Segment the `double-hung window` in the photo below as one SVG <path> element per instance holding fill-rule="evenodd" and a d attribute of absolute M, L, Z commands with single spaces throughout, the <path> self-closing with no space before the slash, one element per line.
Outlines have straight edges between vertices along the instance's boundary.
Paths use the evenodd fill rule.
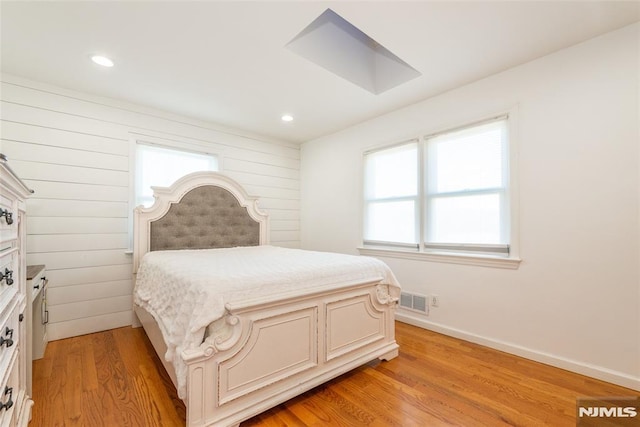
<path fill-rule="evenodd" d="M 508 256 L 510 244 L 510 205 L 508 117 L 499 117 L 491 120 L 428 136 L 406 143 L 365 153 L 364 245 L 391 248 L 400 246 L 420 252 L 435 253 L 471 253 Z"/>
<path fill-rule="evenodd" d="M 143 205 L 148 208 L 154 202 L 152 186 L 167 187 L 186 174 L 199 171 L 218 171 L 218 160 L 216 155 L 203 152 L 198 152 L 141 143 L 136 143 L 135 194 L 134 206 Z"/>
<path fill-rule="evenodd" d="M 370 153 L 365 158 L 365 233 L 364 240 L 370 244 L 383 243 L 387 245 L 413 247 L 417 249 L 419 241 L 419 225 L 418 216 L 420 201 L 418 189 L 419 185 L 418 142 L 414 141 L 394 147 Z"/>
<path fill-rule="evenodd" d="M 503 119 L 486 124 L 425 138 L 425 207 L 424 211 L 425 235 L 425 248 L 430 249 L 447 249 L 467 251 L 477 251 L 508 254 L 509 235 L 508 176 L 507 139 L 507 121 Z"/>

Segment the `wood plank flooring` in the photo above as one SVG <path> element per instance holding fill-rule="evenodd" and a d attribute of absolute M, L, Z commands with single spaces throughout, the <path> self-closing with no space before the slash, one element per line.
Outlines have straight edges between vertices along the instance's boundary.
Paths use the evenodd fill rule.
<path fill-rule="evenodd" d="M 389 362 L 372 362 L 242 423 L 242 427 L 261 426 L 535 426 L 547 425 L 557 427 L 576 425 L 576 398 L 600 396 L 640 396 L 638 392 L 548 366 L 398 322 L 396 328 L 400 351 L 399 357 Z M 78 426 L 91 427 L 157 426 L 167 427 L 184 425 L 185 409 L 141 328 L 122 328 L 49 343 L 44 358 L 34 362 L 33 383 L 34 410 L 30 427 Z"/>

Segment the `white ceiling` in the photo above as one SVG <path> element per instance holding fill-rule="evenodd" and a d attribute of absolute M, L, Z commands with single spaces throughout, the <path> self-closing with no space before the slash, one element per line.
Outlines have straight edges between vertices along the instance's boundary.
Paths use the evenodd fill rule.
<path fill-rule="evenodd" d="M 556 1 L 413 1 L 337 2 L 291 1 L 108 2 L 1 2 L 1 66 L 2 72 L 97 95 L 120 99 L 296 143 L 310 140 L 416 102 L 640 20 L 640 2 Z M 328 7 L 422 73 L 423 75 L 377 96 L 331 73 L 285 48 L 286 44 Z M 103 51 L 117 63 L 112 69 L 103 69 L 89 61 L 89 54 Z M 292 123 L 281 123 L 280 116 L 286 112 L 296 117 Z"/>

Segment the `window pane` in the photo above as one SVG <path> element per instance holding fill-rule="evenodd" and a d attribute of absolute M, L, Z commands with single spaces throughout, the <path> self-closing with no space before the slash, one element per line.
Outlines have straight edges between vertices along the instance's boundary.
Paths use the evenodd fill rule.
<path fill-rule="evenodd" d="M 429 140 L 427 144 L 427 180 L 428 190 L 430 194 L 489 188 L 499 188 L 504 186 L 504 170 L 503 166 L 506 132 L 506 121 L 499 121 L 443 135 Z"/>
<path fill-rule="evenodd" d="M 415 201 L 409 200 L 407 201 L 381 202 L 372 202 L 367 204 L 367 221 L 365 227 L 365 240 L 402 243 L 417 243 L 416 236 Z"/>
<path fill-rule="evenodd" d="M 139 144 L 137 148 L 136 163 L 136 205 L 151 206 L 154 202 L 152 186 L 168 186 L 184 175 L 198 171 L 214 171 L 218 169 L 216 155 L 203 154 Z"/>
<path fill-rule="evenodd" d="M 418 162 L 417 153 L 417 143 L 411 143 L 389 149 L 374 152 L 367 155 L 365 166 L 366 170 L 365 185 L 366 198 L 369 200 L 391 197 L 416 196 L 417 192 Z"/>
<path fill-rule="evenodd" d="M 430 243 L 507 244 L 506 237 L 501 235 L 501 194 L 487 194 L 481 195 L 454 197 L 437 197 L 431 199 L 430 215 L 427 219 L 427 228 L 428 232 L 426 241 Z"/>

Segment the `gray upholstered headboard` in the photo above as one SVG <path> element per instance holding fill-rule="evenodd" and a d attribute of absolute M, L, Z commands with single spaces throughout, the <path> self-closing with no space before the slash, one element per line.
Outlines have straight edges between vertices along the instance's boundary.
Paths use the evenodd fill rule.
<path fill-rule="evenodd" d="M 135 273 L 142 258 L 148 251 L 169 250 L 222 248 L 228 247 L 264 245 L 269 243 L 269 219 L 267 214 L 258 208 L 258 200 L 248 195 L 242 186 L 232 179 L 218 172 L 196 172 L 179 179 L 169 188 L 154 187 L 155 204 L 147 209 L 139 205 L 134 211 L 134 236 L 133 265 Z"/>
<path fill-rule="evenodd" d="M 260 244 L 259 223 L 249 216 L 246 207 L 242 207 L 234 195 L 225 189 L 217 186 L 207 185 L 194 188 L 184 195 L 178 203 L 172 203 L 166 214 L 161 218 L 150 223 L 150 250 L 203 249 L 243 246 L 256 246 Z"/>

